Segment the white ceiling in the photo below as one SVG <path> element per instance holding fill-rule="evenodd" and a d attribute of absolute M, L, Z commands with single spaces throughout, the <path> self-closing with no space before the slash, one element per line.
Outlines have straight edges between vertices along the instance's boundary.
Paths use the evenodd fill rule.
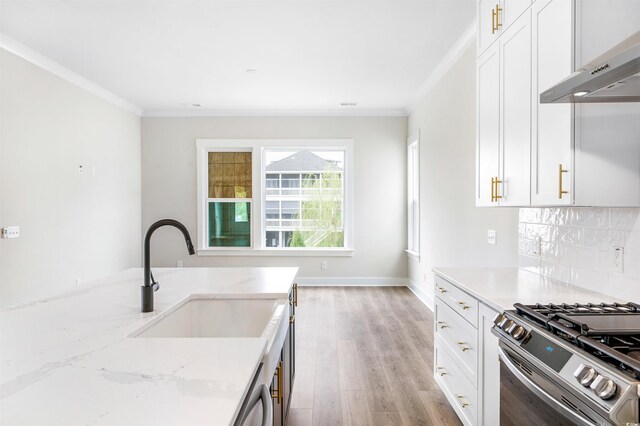
<path fill-rule="evenodd" d="M 282 1 L 188 1 L 13 1 L 2 0 L 0 4 L 0 32 L 141 108 L 149 115 L 170 111 L 194 109 L 180 104 L 197 102 L 206 110 L 231 111 L 266 110 L 344 110 L 341 102 L 357 102 L 356 110 L 403 110 L 410 104 L 441 61 L 475 18 L 474 0 Z"/>

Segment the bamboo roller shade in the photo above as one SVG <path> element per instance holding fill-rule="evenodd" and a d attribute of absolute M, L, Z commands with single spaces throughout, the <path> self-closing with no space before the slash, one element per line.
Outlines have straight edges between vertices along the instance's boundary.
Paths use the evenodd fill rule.
<path fill-rule="evenodd" d="M 208 190 L 208 198 L 252 198 L 252 152 L 210 152 L 208 155 L 208 175 L 209 179 Z"/>

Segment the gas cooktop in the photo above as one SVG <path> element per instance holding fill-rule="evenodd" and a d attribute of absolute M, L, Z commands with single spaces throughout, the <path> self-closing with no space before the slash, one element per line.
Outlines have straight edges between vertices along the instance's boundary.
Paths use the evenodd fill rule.
<path fill-rule="evenodd" d="M 514 304 L 516 314 L 533 322 L 581 349 L 640 380 L 640 304 L 632 303 L 621 304 L 617 303 L 608 304 L 604 303 L 596 304 L 538 304 L 532 305 Z"/>

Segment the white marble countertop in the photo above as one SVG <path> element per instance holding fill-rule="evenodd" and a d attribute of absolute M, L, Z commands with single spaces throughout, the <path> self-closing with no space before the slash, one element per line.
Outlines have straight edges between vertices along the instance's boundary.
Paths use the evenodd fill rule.
<path fill-rule="evenodd" d="M 433 268 L 434 273 L 448 280 L 487 305 L 500 312 L 513 308 L 514 303 L 532 304 L 537 303 L 596 303 L 620 301 L 627 302 L 622 299 L 618 299 L 573 285 L 552 279 L 518 268 Z"/>
<path fill-rule="evenodd" d="M 135 339 L 126 336 L 192 294 L 215 294 L 221 297 L 286 298 L 298 268 L 215 268 L 153 269 L 161 288 L 155 295 L 155 312 L 140 313 L 140 286 L 142 282 L 142 268 L 134 268 L 88 284 L 66 293 L 39 301 L 6 308 L 0 311 L 0 424 L 119 425 L 228 425 L 234 420 L 267 346 L 267 338 Z"/>

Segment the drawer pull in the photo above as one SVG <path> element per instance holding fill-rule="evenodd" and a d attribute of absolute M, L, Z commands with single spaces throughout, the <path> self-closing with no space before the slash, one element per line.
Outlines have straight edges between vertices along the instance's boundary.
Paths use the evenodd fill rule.
<path fill-rule="evenodd" d="M 445 372 L 443 367 L 437 367 L 436 369 L 438 374 L 441 376 L 447 375 L 446 374 L 446 372 Z"/>
<path fill-rule="evenodd" d="M 437 326 L 438 325 L 440 329 L 443 329 L 448 327 L 445 322 L 439 321 L 441 322 L 437 322 Z"/>
<path fill-rule="evenodd" d="M 436 286 L 436 287 L 439 291 L 441 293 L 445 293 L 448 291 L 444 288 L 440 287 Z"/>
<path fill-rule="evenodd" d="M 460 342 L 456 342 L 460 349 L 464 352 L 469 351 L 470 349 L 464 342 L 458 341 Z"/>
<path fill-rule="evenodd" d="M 465 401 L 464 396 L 460 395 L 456 395 L 456 399 L 457 398 L 459 402 L 463 409 L 469 406 L 469 403 Z"/>
<path fill-rule="evenodd" d="M 462 308 L 464 310 L 470 309 L 470 305 L 469 307 L 465 302 L 461 301 L 460 301 L 458 302 L 457 302 Z"/>

